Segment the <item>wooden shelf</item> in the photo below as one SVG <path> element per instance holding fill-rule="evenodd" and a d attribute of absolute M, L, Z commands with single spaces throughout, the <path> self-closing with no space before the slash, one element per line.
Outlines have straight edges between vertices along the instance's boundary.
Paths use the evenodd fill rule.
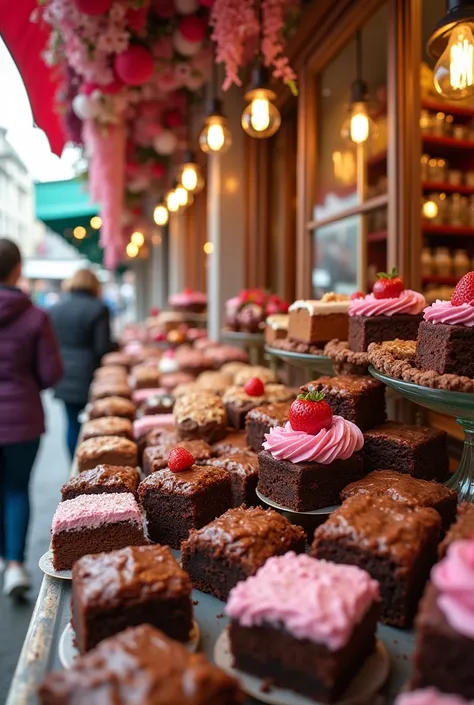
<path fill-rule="evenodd" d="M 443 276 L 431 275 L 433 276 L 423 277 L 422 280 L 423 285 L 435 283 L 436 284 L 451 286 L 455 286 L 459 280 L 459 277 L 449 276 Z"/>
<path fill-rule="evenodd" d="M 446 136 L 438 136 L 426 134 L 422 134 L 422 140 L 425 145 L 438 146 L 443 146 L 452 148 L 457 149 L 474 149 L 474 140 L 458 139 L 452 137 Z"/>
<path fill-rule="evenodd" d="M 381 164 L 386 161 L 387 157 L 387 151 L 385 151 L 371 156 L 367 158 L 367 166 L 369 167 L 373 167 L 378 165 Z"/>
<path fill-rule="evenodd" d="M 387 232 L 388 231 L 384 230 L 383 231 L 368 233 L 367 236 L 367 243 L 374 243 L 383 242 L 387 240 Z"/>
<path fill-rule="evenodd" d="M 455 192 L 467 195 L 474 194 L 474 186 L 458 185 L 454 185 L 447 183 L 427 182 L 423 182 L 422 187 L 423 191 L 428 192 Z"/>
<path fill-rule="evenodd" d="M 446 103 L 442 101 L 428 100 L 422 100 L 421 104 L 422 108 L 436 112 L 442 112 L 461 117 L 474 117 L 474 109 L 451 103 Z"/>
<path fill-rule="evenodd" d="M 423 223 L 422 228 L 423 234 L 430 235 L 442 235 L 453 236 L 474 237 L 474 228 L 465 226 L 434 225 Z"/>

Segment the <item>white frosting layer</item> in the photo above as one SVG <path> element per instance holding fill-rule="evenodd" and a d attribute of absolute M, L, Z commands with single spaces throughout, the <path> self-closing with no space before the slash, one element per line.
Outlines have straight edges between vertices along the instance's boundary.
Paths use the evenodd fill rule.
<path fill-rule="evenodd" d="M 289 307 L 289 311 L 307 310 L 311 316 L 316 315 L 326 315 L 338 313 L 348 313 L 350 301 L 328 302 L 324 302 L 320 300 L 297 300 Z"/>
<path fill-rule="evenodd" d="M 274 314 L 266 318 L 266 325 L 270 328 L 274 330 L 287 330 L 289 317 L 287 314 Z"/>

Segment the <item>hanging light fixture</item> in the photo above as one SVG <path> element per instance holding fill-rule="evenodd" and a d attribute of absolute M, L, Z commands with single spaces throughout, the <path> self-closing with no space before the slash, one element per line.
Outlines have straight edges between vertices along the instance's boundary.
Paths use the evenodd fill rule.
<path fill-rule="evenodd" d="M 174 191 L 179 207 L 186 207 L 192 205 L 194 198 L 192 193 L 187 191 L 187 190 L 180 182 L 176 186 Z"/>
<path fill-rule="evenodd" d="M 157 225 L 162 227 L 166 226 L 169 220 L 169 215 L 168 210 L 164 204 L 160 202 L 154 209 L 153 215 L 154 221 Z"/>
<path fill-rule="evenodd" d="M 243 130 L 251 137 L 262 139 L 270 137 L 276 133 L 280 126 L 281 122 L 281 116 L 279 111 L 274 102 L 276 99 L 276 95 L 268 86 L 270 77 L 268 69 L 259 63 L 254 69 L 252 76 L 252 87 L 245 95 L 245 99 L 248 103 L 242 114 L 241 123 Z"/>
<path fill-rule="evenodd" d="M 232 144 L 232 136 L 228 125 L 228 121 L 223 111 L 223 104 L 221 100 L 217 98 L 218 92 L 218 88 L 217 65 L 214 58 L 212 69 L 211 93 L 210 110 L 199 137 L 199 144 L 202 151 L 207 154 L 224 154 L 229 150 Z"/>
<path fill-rule="evenodd" d="M 185 160 L 180 169 L 179 174 L 179 182 L 183 185 L 186 190 L 195 194 L 199 193 L 204 187 L 204 178 L 203 178 L 200 166 L 197 164 L 195 156 L 192 152 L 188 151 L 185 156 Z"/>
<path fill-rule="evenodd" d="M 351 90 L 351 100 L 348 115 L 341 128 L 341 136 L 355 144 L 361 144 L 367 141 L 371 135 L 375 134 L 377 128 L 375 123 L 369 115 L 369 98 L 367 82 L 362 79 L 362 49 L 361 34 L 359 30 L 356 35 L 356 80 L 352 83 Z"/>
<path fill-rule="evenodd" d="M 434 85 L 438 93 L 450 100 L 460 100 L 474 95 L 474 3 L 463 0 L 447 0 L 446 9 L 446 14 L 437 25 L 428 41 L 427 48 L 428 54 L 433 58 L 437 59 L 433 75 Z"/>

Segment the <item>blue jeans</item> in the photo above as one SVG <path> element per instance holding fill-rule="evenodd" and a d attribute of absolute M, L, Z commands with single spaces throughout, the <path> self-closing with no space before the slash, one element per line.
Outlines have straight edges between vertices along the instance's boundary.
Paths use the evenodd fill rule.
<path fill-rule="evenodd" d="M 0 445 L 0 555 L 8 561 L 16 561 L 23 562 L 30 514 L 29 491 L 29 482 L 31 473 L 40 444 L 40 438 L 20 443 Z"/>
<path fill-rule="evenodd" d="M 84 404 L 77 404 L 64 402 L 67 424 L 66 440 L 71 460 L 73 459 L 79 436 L 81 427 L 78 417 L 80 413 L 84 408 Z"/>

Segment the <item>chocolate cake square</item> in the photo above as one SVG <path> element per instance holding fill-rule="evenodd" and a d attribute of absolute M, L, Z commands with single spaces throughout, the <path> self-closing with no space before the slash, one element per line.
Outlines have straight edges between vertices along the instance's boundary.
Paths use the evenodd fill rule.
<path fill-rule="evenodd" d="M 197 465 L 203 464 L 217 454 L 212 447 L 204 441 L 200 440 L 190 441 L 178 441 L 175 439 L 171 442 L 162 442 L 156 446 L 150 446 L 146 448 L 143 453 L 143 471 L 146 476 L 152 473 L 167 467 L 168 463 L 168 456 L 171 449 L 178 446 L 184 448 L 190 452 L 193 456 Z"/>
<path fill-rule="evenodd" d="M 112 380 L 107 379 L 95 381 L 91 385 L 89 394 L 92 402 L 112 396 L 115 396 L 126 399 L 131 399 L 132 395 L 132 391 L 128 383 L 120 382 L 115 382 Z"/>
<path fill-rule="evenodd" d="M 125 438 L 113 436 L 101 436 L 82 441 L 78 447 L 76 454 L 78 468 L 79 472 L 93 468 L 101 464 L 115 465 L 120 466 L 137 466 L 138 462 L 138 453 L 136 443 Z"/>
<path fill-rule="evenodd" d="M 440 559 L 444 557 L 449 547 L 454 541 L 466 539 L 474 539 L 474 504 L 466 502 L 463 502 L 457 506 L 457 517 L 455 522 L 452 526 L 439 546 L 438 553 Z"/>
<path fill-rule="evenodd" d="M 345 297 L 334 294 L 327 294 L 320 300 L 302 300 L 294 302 L 289 309 L 288 338 L 298 342 L 320 346 L 332 339 L 337 338 L 345 340 L 348 334 L 348 313 L 350 301 Z"/>
<path fill-rule="evenodd" d="M 271 429 L 277 426 L 284 426 L 289 418 L 289 410 L 292 402 L 288 401 L 259 406 L 253 409 L 246 415 L 246 441 L 249 447 L 256 452 L 263 451 L 263 444 L 265 440 L 265 435 L 269 433 Z"/>
<path fill-rule="evenodd" d="M 139 411 L 142 416 L 161 414 L 170 414 L 173 409 L 175 401 L 175 397 L 169 393 L 163 392 L 149 394 L 139 407 Z"/>
<path fill-rule="evenodd" d="M 227 417 L 224 405 L 220 397 L 209 392 L 204 392 L 193 393 L 180 397 L 176 401 L 173 411 L 179 440 L 192 440 L 201 439 L 211 444 L 223 439 L 227 433 Z"/>
<path fill-rule="evenodd" d="M 366 377 L 351 375 L 342 375 L 335 377 L 323 377 L 307 383 L 301 388 L 301 392 L 323 392 L 334 414 L 338 415 L 354 423 L 363 431 L 386 422 L 385 399 L 385 385 L 371 377 Z"/>
<path fill-rule="evenodd" d="M 342 502 L 355 495 L 365 495 L 373 497 L 388 497 L 396 501 L 400 501 L 410 506 L 430 507 L 436 510 L 441 517 L 443 532 L 447 530 L 455 519 L 457 506 L 457 492 L 438 482 L 421 480 L 392 470 L 378 470 L 370 473 L 362 479 L 348 485 L 341 491 L 340 496 Z M 473 535 L 474 533 L 474 521 L 473 523 Z"/>
<path fill-rule="evenodd" d="M 104 417 L 93 419 L 83 424 L 82 429 L 82 440 L 86 440 L 102 436 L 111 436 L 122 437 L 133 441 L 133 427 L 132 422 L 128 419 L 120 417 Z"/>
<path fill-rule="evenodd" d="M 91 419 L 114 416 L 124 418 L 134 421 L 136 416 L 136 405 L 130 400 L 115 396 L 111 396 L 103 399 L 98 400 L 91 404 L 88 410 L 89 418 Z"/>
<path fill-rule="evenodd" d="M 137 467 L 128 467 L 108 465 L 101 465 L 74 476 L 61 487 L 62 501 L 73 499 L 77 496 L 87 494 L 120 493 L 128 492 L 137 497 L 137 491 L 140 480 L 140 475 Z"/>
<path fill-rule="evenodd" d="M 232 506 L 237 507 L 243 504 L 250 506 L 254 506 L 260 503 L 255 492 L 258 480 L 258 457 L 256 453 L 246 450 L 239 452 L 233 452 L 226 456 L 224 455 L 214 459 L 208 460 L 205 464 L 216 467 L 222 467 L 230 472 L 232 484 Z"/>
<path fill-rule="evenodd" d="M 131 374 L 133 382 L 133 386 L 135 390 L 159 388 L 160 384 L 160 373 L 156 365 L 142 364 L 132 368 Z"/>
<path fill-rule="evenodd" d="M 395 422 L 388 422 L 364 432 L 364 463 L 366 471 L 381 469 L 390 469 L 422 479 L 443 482 L 449 478 L 449 458 L 447 448 L 447 434 L 443 431 L 427 427 L 403 424 Z"/>
<path fill-rule="evenodd" d="M 124 631 L 101 642 L 97 648 L 77 658 L 70 669 L 48 674 L 39 689 L 39 705 L 66 705 L 110 703 L 117 705 L 158 705 L 162 703 L 177 705 L 242 705 L 243 697 L 237 681 L 218 667 L 209 662 L 205 654 L 189 652 L 186 647 L 149 625 L 145 624 Z"/>
<path fill-rule="evenodd" d="M 148 542 L 144 538 L 142 513 L 132 493 L 106 493 L 104 494 L 81 495 L 69 500 L 62 501 L 58 506 L 52 520 L 52 551 L 54 568 L 59 571 L 71 569 L 76 560 L 89 553 L 107 552 L 133 545 L 144 545 Z"/>
<path fill-rule="evenodd" d="M 366 352 L 370 343 L 379 343 L 396 339 L 405 340 L 417 340 L 418 328 L 423 318 L 422 314 L 417 315 L 411 314 L 396 314 L 391 316 L 383 315 L 365 316 L 359 315 L 349 316 L 349 336 L 348 340 L 350 350 L 357 352 Z M 338 338 L 343 339 L 339 336 L 333 336 Z"/>
<path fill-rule="evenodd" d="M 422 370 L 433 370 L 441 374 L 452 374 L 474 378 L 474 328 L 465 326 L 434 323 L 425 320 L 420 323 L 418 333 L 415 366 Z"/>
<path fill-rule="evenodd" d="M 72 598 L 71 602 L 72 622 L 79 651 L 84 653 L 94 648 L 99 642 L 130 627 L 147 623 L 161 630 L 169 637 L 187 643 L 192 627 L 193 612 L 191 598 L 192 584 L 187 574 L 180 567 L 173 556 L 169 546 L 151 546 L 131 546 L 111 552 L 84 556 L 74 563 L 72 574 Z"/>
<path fill-rule="evenodd" d="M 260 396 L 251 396 L 246 393 L 244 387 L 238 386 L 229 387 L 223 395 L 223 401 L 226 409 L 228 421 L 231 426 L 238 430 L 245 430 L 246 419 L 247 415 L 251 410 L 264 404 L 283 402 L 294 400 L 297 395 L 298 391 L 280 384 L 274 384 L 270 383 L 265 386 L 264 394 Z"/>
<path fill-rule="evenodd" d="M 263 451 L 258 455 L 259 463 L 258 491 L 265 497 L 284 507 L 299 512 L 311 511 L 321 508 L 338 504 L 340 491 L 349 483 L 362 477 L 364 473 L 362 453 L 356 452 L 347 459 L 339 459 L 325 465 L 315 462 L 294 463 L 287 460 L 276 459 L 267 451 Z"/>
<path fill-rule="evenodd" d="M 248 447 L 246 436 L 244 432 L 229 428 L 229 431 L 224 440 L 214 444 L 212 446 L 218 457 L 228 455 L 236 452 L 240 452 L 246 450 L 250 450 L 249 445 Z"/>
<path fill-rule="evenodd" d="M 101 360 L 101 365 L 105 367 L 106 366 L 120 366 L 128 370 L 132 365 L 134 361 L 134 358 L 126 353 L 121 352 L 116 352 L 106 353 Z"/>
<path fill-rule="evenodd" d="M 356 495 L 348 499 L 330 515 L 327 521 L 315 530 L 312 555 L 317 558 L 340 563 L 355 565 L 369 572 L 372 577 L 379 582 L 382 600 L 382 621 L 392 626 L 409 627 L 416 613 L 417 606 L 436 556 L 441 524 L 440 516 L 434 509 L 425 507 L 413 507 L 386 497 L 375 497 L 368 495 Z"/>
<path fill-rule="evenodd" d="M 173 548 L 179 549 L 182 541 L 186 539 L 190 530 L 200 528 L 222 514 L 232 506 L 231 476 L 229 472 L 223 468 L 200 466 L 194 465 L 191 469 L 174 473 L 167 468 L 149 475 L 140 485 L 138 491 L 140 500 L 145 512 L 148 535 L 151 540 L 163 544 L 167 544 Z"/>
<path fill-rule="evenodd" d="M 248 508 L 244 506 L 229 510 L 201 529 L 191 531 L 189 537 L 183 543 L 181 548 L 182 566 L 189 575 L 194 587 L 202 591 L 213 595 L 219 599 L 226 601 L 230 590 L 239 582 L 256 573 L 269 557 L 283 554 L 290 550 L 296 553 L 305 553 L 305 534 L 303 529 L 292 524 L 284 517 L 272 510 L 264 510 L 260 508 Z"/>
<path fill-rule="evenodd" d="M 344 566 L 316 560 L 304 554 L 300 555 L 289 552 L 282 556 L 270 557 L 256 574 L 239 583 L 231 591 L 225 610 L 231 619 L 229 631 L 231 650 L 236 668 L 283 688 L 287 688 L 319 702 L 330 703 L 338 700 L 375 647 L 376 624 L 379 607 L 379 587 L 368 573 L 353 566 Z"/>

